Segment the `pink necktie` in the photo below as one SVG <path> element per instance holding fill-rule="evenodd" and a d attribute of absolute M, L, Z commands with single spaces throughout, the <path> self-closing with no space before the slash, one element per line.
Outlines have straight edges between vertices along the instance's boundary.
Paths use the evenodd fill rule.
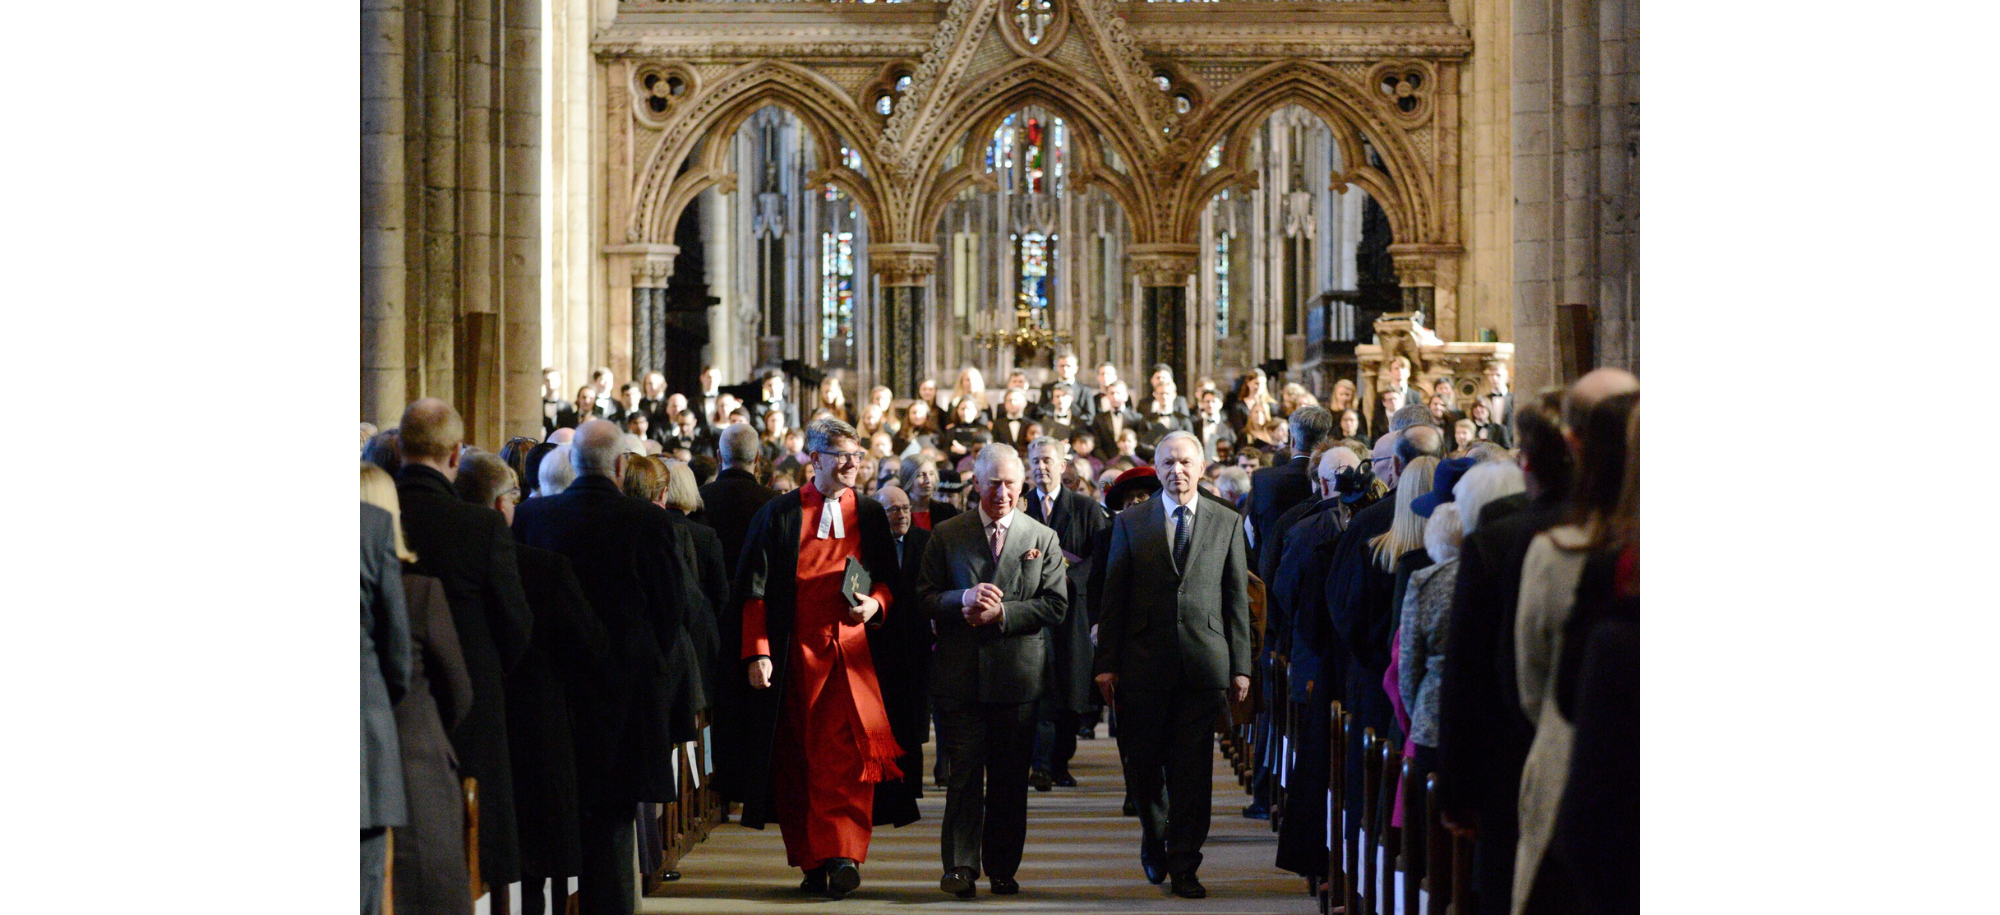
<path fill-rule="evenodd" d="M 1005 533 L 1004 528 L 997 523 L 991 526 L 990 539 L 993 558 L 997 563 L 1000 559 L 1004 545 Z"/>

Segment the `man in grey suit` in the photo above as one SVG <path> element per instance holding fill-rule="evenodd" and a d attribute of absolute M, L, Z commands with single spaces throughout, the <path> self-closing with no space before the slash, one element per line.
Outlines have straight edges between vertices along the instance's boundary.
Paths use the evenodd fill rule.
<path fill-rule="evenodd" d="M 1102 596 L 1095 666 L 1097 684 L 1119 715 L 1119 743 L 1125 758 L 1128 783 L 1142 823 L 1141 861 L 1148 880 L 1156 885 L 1171 876 L 1173 894 L 1189 899 L 1207 896 L 1196 875 L 1211 816 L 1214 724 L 1228 701 L 1241 702 L 1248 696 L 1252 661 L 1246 547 L 1241 515 L 1219 502 L 1201 499 L 1196 485 L 1205 470 L 1200 440 L 1181 430 L 1160 439 L 1154 465 L 1162 484 L 1162 495 L 1121 512 L 1114 521 Z"/>
<path fill-rule="evenodd" d="M 1063 620 L 1068 609 L 1066 566 L 1057 534 L 1019 509 L 1025 469 L 1014 447 L 997 443 L 982 447 L 973 465 L 978 507 L 936 525 L 924 550 L 918 591 L 921 604 L 936 626 L 937 646 L 932 655 L 930 681 L 937 719 L 939 753 L 948 766 L 946 807 L 941 828 L 942 891 L 972 899 L 982 864 L 995 894 L 1010 895 L 1020 891 L 1015 879 L 1025 839 L 1027 786 L 1037 701 L 1043 694 L 1048 631 Z"/>

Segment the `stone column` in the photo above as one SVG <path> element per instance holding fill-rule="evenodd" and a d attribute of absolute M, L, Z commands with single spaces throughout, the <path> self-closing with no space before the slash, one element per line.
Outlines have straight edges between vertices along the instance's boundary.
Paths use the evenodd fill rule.
<path fill-rule="evenodd" d="M 1391 244 L 1388 248 L 1402 293 L 1402 312 L 1422 312 L 1424 326 L 1430 328 L 1446 341 L 1459 339 L 1460 332 L 1457 301 L 1458 267 L 1464 249 L 1455 245 Z"/>
<path fill-rule="evenodd" d="M 613 309 L 609 365 L 618 379 L 638 378 L 648 371 L 658 369 L 663 360 L 668 287 L 680 247 L 668 244 L 631 244 L 605 247 L 610 261 L 608 277 L 616 293 L 621 285 L 629 287 L 629 309 Z"/>
<path fill-rule="evenodd" d="M 929 323 L 925 300 L 929 280 L 934 273 L 939 249 L 935 244 L 913 243 L 878 243 L 869 249 L 869 266 L 881 285 L 881 364 L 884 370 L 882 384 L 890 388 L 898 398 L 913 398 L 925 371 L 927 347 L 925 331 Z"/>
<path fill-rule="evenodd" d="M 1199 264 L 1199 246 L 1190 244 L 1136 244 L 1128 247 L 1128 265 L 1142 288 L 1142 365 L 1134 367 L 1141 379 L 1153 364 L 1163 363 L 1173 368 L 1178 384 L 1189 390 L 1195 376 L 1189 344 L 1187 283 Z"/>
<path fill-rule="evenodd" d="M 364 0 L 362 4 L 361 195 L 361 361 L 360 418 L 385 429 L 395 424 L 406 401 L 407 268 L 404 253 L 410 235 L 404 185 L 407 179 L 405 148 L 405 24 L 407 16 L 403 0 Z"/>

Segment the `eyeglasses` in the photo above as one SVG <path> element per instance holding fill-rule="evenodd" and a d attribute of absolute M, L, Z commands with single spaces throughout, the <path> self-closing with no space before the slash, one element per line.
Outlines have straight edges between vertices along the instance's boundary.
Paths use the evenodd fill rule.
<path fill-rule="evenodd" d="M 866 452 L 860 451 L 852 451 L 850 452 L 817 452 L 821 455 L 832 458 L 837 465 L 858 463 L 866 457 Z"/>

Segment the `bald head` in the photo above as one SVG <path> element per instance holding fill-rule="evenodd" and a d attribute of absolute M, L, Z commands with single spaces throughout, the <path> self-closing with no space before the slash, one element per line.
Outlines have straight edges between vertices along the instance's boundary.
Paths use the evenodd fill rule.
<path fill-rule="evenodd" d="M 399 424 L 400 450 L 405 459 L 424 462 L 445 461 L 454 457 L 464 435 L 463 422 L 458 413 L 445 401 L 435 398 L 424 398 L 410 404 L 402 415 Z"/>
<path fill-rule="evenodd" d="M 596 474 L 618 480 L 626 450 L 625 433 L 615 424 L 603 419 L 591 419 L 578 426 L 572 444 L 571 461 L 580 476 Z"/>
<path fill-rule="evenodd" d="M 1395 447 L 1395 458 L 1398 471 L 1420 457 L 1426 456 L 1439 457 L 1442 452 L 1442 431 L 1435 426 L 1421 425 L 1409 428 L 1402 433 Z"/>
<path fill-rule="evenodd" d="M 1570 430 L 1579 429 L 1590 412 L 1597 404 L 1614 395 L 1637 392 L 1640 388 L 1638 377 L 1621 368 L 1606 367 L 1592 370 L 1573 383 L 1564 395 L 1561 410 L 1563 423 Z"/>

